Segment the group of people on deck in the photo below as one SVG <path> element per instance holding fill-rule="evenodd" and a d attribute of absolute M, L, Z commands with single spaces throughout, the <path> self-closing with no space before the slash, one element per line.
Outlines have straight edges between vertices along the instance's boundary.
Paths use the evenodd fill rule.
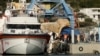
<path fill-rule="evenodd" d="M 72 32 L 71 30 L 73 29 L 70 27 L 63 27 L 61 32 L 60 35 L 61 33 L 61 38 L 63 38 L 64 42 L 69 43 L 73 42 L 71 41 L 72 39 L 71 31 Z M 79 30 L 75 29 L 74 30 L 74 43 L 76 43 L 80 41 L 80 34 Z"/>
<path fill-rule="evenodd" d="M 99 40 L 99 33 L 97 32 L 96 34 L 92 34 L 94 33 L 90 34 L 90 35 L 89 38 L 90 36 L 90 41 L 94 41 L 98 42 Z"/>
<path fill-rule="evenodd" d="M 60 33 L 59 37 L 54 36 L 56 35 L 54 32 L 51 34 L 52 37 L 51 38 L 52 40 L 50 41 L 51 42 L 49 46 L 48 50 L 47 49 L 48 53 L 51 53 L 52 51 L 51 51 L 52 49 L 57 49 L 57 51 L 54 51 L 54 52 L 57 52 L 57 51 L 62 51 L 61 49 L 63 49 L 65 51 L 69 49 L 66 49 L 66 47 L 68 47 L 68 45 L 67 45 L 68 43 L 72 43 L 71 39 L 72 41 L 71 30 L 73 29 L 71 27 L 68 27 L 66 26 L 62 28 L 61 32 Z M 77 43 L 80 42 L 80 37 L 79 37 L 80 36 L 80 32 L 76 29 L 74 30 L 75 33 L 74 33 L 74 43 Z M 59 45 L 62 45 L 62 47 L 59 47 Z M 60 43 L 60 44 L 59 44 Z M 58 46 L 58 47 L 57 47 Z M 65 48 L 64 48 L 65 47 Z M 58 49 L 57 48 L 58 48 Z"/>

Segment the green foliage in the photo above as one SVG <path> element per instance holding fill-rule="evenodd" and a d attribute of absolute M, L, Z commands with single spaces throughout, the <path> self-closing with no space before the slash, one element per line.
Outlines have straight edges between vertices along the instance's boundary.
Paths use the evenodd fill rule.
<path fill-rule="evenodd" d="M 7 0 L 0 0 L 0 10 L 4 10 L 6 8 L 6 4 Z"/>
<path fill-rule="evenodd" d="M 92 21 L 92 19 L 90 18 L 85 18 L 85 22 L 87 22 L 91 23 Z"/>
<path fill-rule="evenodd" d="M 95 26 L 96 24 L 97 23 L 91 22 L 92 23 L 88 22 L 79 22 L 80 27 L 84 27 L 91 26 Z"/>
<path fill-rule="evenodd" d="M 87 8 L 96 7 L 97 8 L 98 7 L 99 9 L 100 5 L 100 0 L 64 0 L 71 5 L 74 9 L 78 10 L 80 8 Z M 6 2 L 10 2 L 13 0 L 4 0 L 0 0 L 0 6 L 3 6 L 1 7 L 6 8 Z M 20 0 L 14 0 L 13 1 L 17 2 Z M 32 0 L 27 0 L 27 2 L 30 2 Z"/>
<path fill-rule="evenodd" d="M 83 22 L 79 22 L 80 27 L 92 26 L 95 26 L 96 24 L 97 23 L 93 22 L 91 18 L 85 18 L 85 21 Z"/>
<path fill-rule="evenodd" d="M 70 3 L 72 7 L 75 8 L 86 8 L 97 7 L 95 8 L 100 7 L 100 0 L 77 0 L 79 1 L 75 0 L 66 0 L 67 3 L 68 1 L 69 5 Z"/>

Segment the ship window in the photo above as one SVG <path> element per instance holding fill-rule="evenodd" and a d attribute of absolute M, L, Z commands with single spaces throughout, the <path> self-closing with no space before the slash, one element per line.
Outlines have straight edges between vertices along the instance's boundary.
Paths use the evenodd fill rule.
<path fill-rule="evenodd" d="M 27 29 L 25 28 L 34 29 L 40 29 L 40 25 L 29 25 L 19 24 L 21 25 L 17 24 L 7 24 L 7 28 L 10 29 Z"/>
<path fill-rule="evenodd" d="M 40 29 L 40 25 L 26 25 L 26 28 L 35 29 Z"/>

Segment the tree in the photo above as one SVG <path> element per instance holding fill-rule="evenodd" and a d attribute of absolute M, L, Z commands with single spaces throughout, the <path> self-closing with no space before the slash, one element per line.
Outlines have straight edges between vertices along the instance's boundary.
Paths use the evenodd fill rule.
<path fill-rule="evenodd" d="M 97 23 L 93 22 L 91 18 L 85 18 L 85 21 L 83 22 L 79 22 L 80 27 L 84 27 L 91 26 L 95 26 L 96 24 Z"/>
<path fill-rule="evenodd" d="M 79 1 L 75 0 L 66 0 L 66 2 L 70 4 L 73 8 L 87 8 L 96 7 L 97 8 L 98 7 L 99 9 L 100 5 L 100 0 L 77 0 Z"/>
<path fill-rule="evenodd" d="M 91 18 L 85 18 L 85 22 L 89 22 L 89 23 L 93 22 Z"/>

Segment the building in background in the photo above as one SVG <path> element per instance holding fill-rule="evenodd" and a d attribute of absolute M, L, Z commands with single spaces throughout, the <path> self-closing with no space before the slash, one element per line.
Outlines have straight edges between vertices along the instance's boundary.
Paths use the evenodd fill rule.
<path fill-rule="evenodd" d="M 84 8 L 79 10 L 81 11 L 80 12 L 85 14 L 91 18 L 92 18 L 94 22 L 98 22 L 96 21 L 100 20 L 100 8 Z"/>

